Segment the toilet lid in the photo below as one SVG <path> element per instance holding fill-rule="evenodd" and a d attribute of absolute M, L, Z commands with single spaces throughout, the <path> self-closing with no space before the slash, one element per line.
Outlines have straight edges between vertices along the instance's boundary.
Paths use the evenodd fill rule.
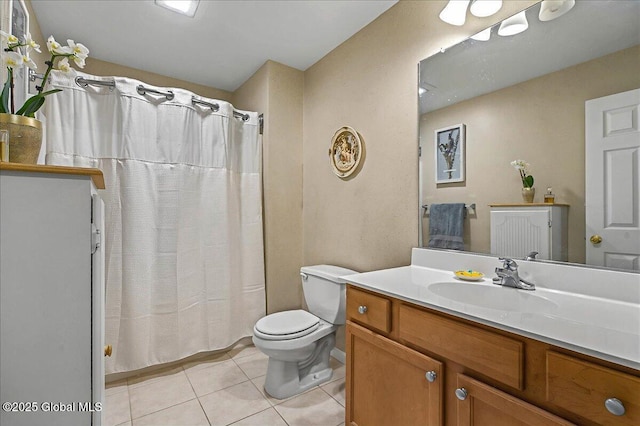
<path fill-rule="evenodd" d="M 320 321 L 318 317 L 304 310 L 292 310 L 271 314 L 259 320 L 254 327 L 254 331 L 259 337 L 271 340 L 278 340 L 291 339 L 301 337 L 311 333 L 319 327 Z"/>

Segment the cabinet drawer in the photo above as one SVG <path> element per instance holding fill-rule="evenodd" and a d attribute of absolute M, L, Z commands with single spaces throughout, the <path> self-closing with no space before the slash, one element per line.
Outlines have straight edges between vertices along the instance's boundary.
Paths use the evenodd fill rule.
<path fill-rule="evenodd" d="M 523 390 L 523 360 L 524 346 L 522 342 L 418 309 L 401 304 L 399 311 L 399 337 L 418 346 L 471 369 L 477 372 L 516 389 Z"/>
<path fill-rule="evenodd" d="M 547 355 L 547 369 L 546 373 L 547 387 L 547 400 L 552 403 L 585 418 L 604 425 L 640 425 L 640 378 L 561 354 L 549 351 Z M 616 398 L 624 405 L 625 415 L 618 416 L 611 414 L 605 406 L 605 401 L 611 398 Z"/>
<path fill-rule="evenodd" d="M 391 304 L 390 300 L 384 297 L 361 291 L 352 287 L 348 287 L 347 292 L 347 318 L 383 332 L 388 333 L 391 331 Z"/>

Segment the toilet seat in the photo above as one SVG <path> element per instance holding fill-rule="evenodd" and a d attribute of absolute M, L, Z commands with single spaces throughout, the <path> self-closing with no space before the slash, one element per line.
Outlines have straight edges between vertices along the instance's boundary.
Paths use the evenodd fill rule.
<path fill-rule="evenodd" d="M 254 327 L 254 334 L 258 337 L 267 340 L 285 340 L 294 339 L 305 336 L 317 330 L 320 324 L 320 319 L 314 315 L 304 310 L 290 310 L 271 314 L 259 320 Z"/>

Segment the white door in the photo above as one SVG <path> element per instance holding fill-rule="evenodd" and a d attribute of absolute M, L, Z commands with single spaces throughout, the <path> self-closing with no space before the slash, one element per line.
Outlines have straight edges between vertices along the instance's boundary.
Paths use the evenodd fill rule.
<path fill-rule="evenodd" d="M 587 101 L 585 107 L 586 193 L 586 264 L 634 270 L 640 270 L 640 134 L 639 127 L 640 89 L 621 93 Z"/>

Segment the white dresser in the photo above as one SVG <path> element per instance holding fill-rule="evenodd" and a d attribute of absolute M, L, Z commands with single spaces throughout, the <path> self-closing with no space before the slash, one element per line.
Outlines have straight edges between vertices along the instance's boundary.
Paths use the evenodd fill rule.
<path fill-rule="evenodd" d="M 490 204 L 491 242 L 491 254 L 496 255 L 522 259 L 533 251 L 538 251 L 538 259 L 568 261 L 568 213 L 569 205 L 563 204 L 529 203 L 527 204 Z"/>
<path fill-rule="evenodd" d="M 104 229 L 103 204 L 95 188 L 104 188 L 104 181 L 100 170 L 0 163 L 0 403 L 0 424 L 15 426 L 57 425 L 72 426 L 101 425 L 104 387 L 104 254 L 99 242 L 100 230 Z"/>

